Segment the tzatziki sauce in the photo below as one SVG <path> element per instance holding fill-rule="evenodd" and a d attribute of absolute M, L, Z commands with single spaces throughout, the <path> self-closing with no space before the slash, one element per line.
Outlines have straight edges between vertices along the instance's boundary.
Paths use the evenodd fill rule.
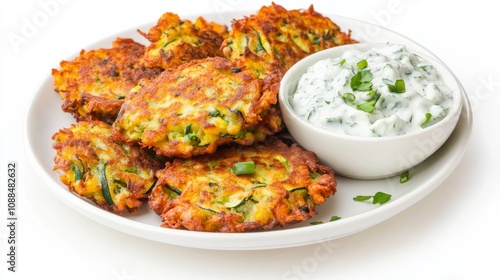
<path fill-rule="evenodd" d="M 447 114 L 453 103 L 452 93 L 442 80 L 435 66 L 424 60 L 419 56 L 407 50 L 406 46 L 398 44 L 389 44 L 367 51 L 351 50 L 347 51 L 340 57 L 324 59 L 309 67 L 306 73 L 300 78 L 296 91 L 290 98 L 290 104 L 294 111 L 302 118 L 315 125 L 333 132 L 349 135 L 367 137 L 396 136 L 422 130 L 442 120 Z"/>

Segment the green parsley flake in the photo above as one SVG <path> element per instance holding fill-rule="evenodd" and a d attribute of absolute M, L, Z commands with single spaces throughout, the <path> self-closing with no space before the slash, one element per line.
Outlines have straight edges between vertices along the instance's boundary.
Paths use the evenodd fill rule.
<path fill-rule="evenodd" d="M 372 76 L 373 78 L 371 71 L 368 69 L 364 69 L 366 70 L 359 71 L 352 77 L 350 82 L 350 86 L 353 91 L 371 91 L 372 89 Z"/>
<path fill-rule="evenodd" d="M 368 201 L 366 200 L 372 199 L 372 204 L 381 204 L 381 205 L 387 202 L 391 199 L 392 195 L 381 192 L 378 192 L 374 195 L 360 195 L 353 198 L 354 201 Z"/>
<path fill-rule="evenodd" d="M 356 109 L 363 111 L 367 113 L 372 114 L 375 110 L 375 106 L 381 95 L 381 94 L 375 91 L 370 92 L 370 93 L 373 97 L 372 99 L 364 103 L 356 105 Z"/>
<path fill-rule="evenodd" d="M 329 221 L 332 222 L 332 221 L 336 221 L 342 218 L 338 216 L 332 216 Z"/>

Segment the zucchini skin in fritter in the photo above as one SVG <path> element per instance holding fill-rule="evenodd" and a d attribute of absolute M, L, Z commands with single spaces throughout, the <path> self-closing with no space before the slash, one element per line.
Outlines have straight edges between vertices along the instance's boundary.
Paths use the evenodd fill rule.
<path fill-rule="evenodd" d="M 315 11 L 312 5 L 306 10 L 287 10 L 281 6 L 274 3 L 269 6 L 264 6 L 255 14 L 239 19 L 233 20 L 231 29 L 228 36 L 222 45 L 224 55 L 236 63 L 238 67 L 250 69 L 258 78 L 277 71 L 283 74 L 294 64 L 309 54 L 332 47 L 357 42 L 350 37 L 350 33 L 341 32 L 340 28 L 328 18 Z"/>
<path fill-rule="evenodd" d="M 52 69 L 52 75 L 54 79 L 55 90 L 59 93 L 63 101 L 62 108 L 65 112 L 72 113 L 77 120 L 99 120 L 112 123 L 119 111 L 124 99 L 132 88 L 136 86 L 141 80 L 145 82 L 154 78 L 161 73 L 163 69 L 146 67 L 142 59 L 145 49 L 143 45 L 127 38 L 117 38 L 113 43 L 112 47 L 107 49 L 103 48 L 86 52 L 82 50 L 78 56 L 71 61 L 62 61 L 59 69 Z"/>
<path fill-rule="evenodd" d="M 53 135 L 53 147 L 56 151 L 54 170 L 62 171 L 60 179 L 71 191 L 96 203 L 99 207 L 118 214 L 136 211 L 144 202 L 147 198 L 147 193 L 156 181 L 155 172 L 164 166 L 165 159 L 159 157 L 137 145 L 117 142 L 112 136 L 112 130 L 109 124 L 98 121 L 81 121 L 67 128 L 63 128 Z"/>
<path fill-rule="evenodd" d="M 151 28 L 148 33 L 143 32 L 139 30 L 142 35 L 152 43 L 147 47 L 144 58 L 146 63 L 149 67 L 160 67 L 164 69 L 174 69 L 184 63 L 197 59 L 216 56 L 222 56 L 221 45 L 228 33 L 227 26 L 218 24 L 213 22 L 209 23 L 203 17 L 199 17 L 194 23 L 189 20 L 183 20 L 176 14 L 168 12 L 162 15 L 158 20 L 157 25 Z"/>
<path fill-rule="evenodd" d="M 134 141 L 145 147 L 153 148 L 159 154 L 169 157 L 178 157 L 187 158 L 197 155 L 214 153 L 218 146 L 233 142 L 244 145 L 249 145 L 256 141 L 263 141 L 268 135 L 277 133 L 283 126 L 278 110 L 271 105 L 277 104 L 277 93 L 279 82 L 269 76 L 267 80 L 256 79 L 250 74 L 234 67 L 229 60 L 221 57 L 212 57 L 193 61 L 184 64 L 173 70 L 164 72 L 154 81 L 144 87 L 140 87 L 126 98 L 114 126 L 117 133 L 125 141 Z"/>
<path fill-rule="evenodd" d="M 269 230 L 275 227 L 303 221 L 315 215 L 314 206 L 321 204 L 337 190 L 333 169 L 318 164 L 315 154 L 304 150 L 296 144 L 288 145 L 276 138 L 272 137 L 264 142 L 250 146 L 238 146 L 226 147 L 212 155 L 206 155 L 183 160 L 177 159 L 166 164 L 165 168 L 157 172 L 158 180 L 149 197 L 149 205 L 162 219 L 162 227 L 179 228 L 197 231 L 222 232 L 240 232 L 258 230 Z M 234 165 L 243 162 L 254 162 L 255 168 L 252 174 L 238 175 L 231 170 Z"/>

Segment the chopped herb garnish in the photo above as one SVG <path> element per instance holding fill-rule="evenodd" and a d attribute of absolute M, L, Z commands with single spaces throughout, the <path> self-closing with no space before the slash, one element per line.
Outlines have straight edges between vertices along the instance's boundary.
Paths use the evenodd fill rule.
<path fill-rule="evenodd" d="M 332 216 L 329 221 L 332 222 L 332 221 L 336 221 L 342 218 L 338 216 Z"/>
<path fill-rule="evenodd" d="M 340 62 L 340 65 L 343 66 L 345 64 L 346 60 L 344 59 L 343 58 Z"/>
<path fill-rule="evenodd" d="M 374 112 L 376 104 L 381 95 L 377 92 L 373 91 L 369 94 L 372 95 L 373 93 L 373 99 L 370 100 L 364 103 L 356 105 L 356 109 L 363 111 L 367 113 L 371 114 Z"/>
<path fill-rule="evenodd" d="M 357 64 L 357 66 L 359 69 L 363 69 L 367 67 L 368 65 L 367 61 L 365 60 L 367 59 L 364 59 L 360 61 Z"/>
<path fill-rule="evenodd" d="M 383 204 L 387 202 L 391 199 L 391 195 L 382 192 L 378 192 L 374 195 L 360 195 L 353 198 L 354 201 L 366 201 L 370 199 L 372 199 L 372 204 Z"/>
<path fill-rule="evenodd" d="M 383 204 L 387 202 L 391 199 L 391 196 L 392 195 L 381 192 L 377 192 L 373 197 L 373 204 Z"/>
<path fill-rule="evenodd" d="M 370 195 L 359 195 L 355 197 L 352 199 L 355 201 L 365 201 L 370 199 L 373 197 Z"/>
<path fill-rule="evenodd" d="M 430 113 L 426 113 L 425 116 L 426 119 L 419 125 L 422 127 L 426 126 L 429 122 L 432 116 L 432 114 Z"/>
<path fill-rule="evenodd" d="M 342 218 L 340 217 L 335 215 L 333 216 L 329 219 L 329 223 L 330 222 L 336 221 Z M 323 221 L 314 221 L 309 224 L 313 225 L 323 224 Z"/>
<path fill-rule="evenodd" d="M 252 161 L 248 161 L 244 162 L 238 162 L 233 165 L 230 170 L 237 175 L 244 175 L 253 174 L 255 171 L 255 163 Z"/>
<path fill-rule="evenodd" d="M 394 84 L 390 84 L 390 80 L 388 83 L 386 79 L 384 81 L 387 85 L 389 92 L 394 93 L 404 93 L 406 90 L 405 84 L 404 80 L 400 79 L 398 79 Z"/>
<path fill-rule="evenodd" d="M 401 173 L 400 176 L 400 183 L 404 183 L 408 181 L 409 179 L 409 171 L 405 171 Z"/>
<path fill-rule="evenodd" d="M 359 71 L 351 78 L 350 85 L 351 89 L 355 91 L 371 91 L 372 87 L 372 75 L 371 70 L 367 69 L 365 70 Z"/>
<path fill-rule="evenodd" d="M 344 102 L 352 104 L 352 102 L 353 104 L 356 98 L 356 96 L 352 93 L 347 92 L 347 93 L 342 94 L 341 98 L 345 101 Z"/>

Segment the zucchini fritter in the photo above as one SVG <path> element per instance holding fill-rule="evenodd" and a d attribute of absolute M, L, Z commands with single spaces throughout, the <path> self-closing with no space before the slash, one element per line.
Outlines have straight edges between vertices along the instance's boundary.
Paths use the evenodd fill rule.
<path fill-rule="evenodd" d="M 309 54 L 332 47 L 357 42 L 350 38 L 350 33 L 343 33 L 337 25 L 328 18 L 315 11 L 312 5 L 306 10 L 287 10 L 281 6 L 274 3 L 270 6 L 264 6 L 254 15 L 234 20 L 229 34 L 222 46 L 224 54 L 240 67 L 245 67 L 253 71 L 258 78 L 279 70 L 283 74 L 295 63 Z"/>
<path fill-rule="evenodd" d="M 215 154 L 196 157 L 185 160 L 177 159 L 166 164 L 165 168 L 157 172 L 158 180 L 149 197 L 149 205 L 162 219 L 162 226 L 170 228 L 182 228 L 195 231 L 224 232 L 241 232 L 255 230 L 268 230 L 274 227 L 303 221 L 315 215 L 315 206 L 321 204 L 336 191 L 336 182 L 332 168 L 317 164 L 316 154 L 304 150 L 296 144 L 289 146 L 279 139 L 273 138 L 251 146 L 233 146 L 222 149 Z"/>
<path fill-rule="evenodd" d="M 269 135 L 276 133 L 283 128 L 279 112 L 270 106 L 277 103 L 277 92 L 279 83 L 270 79 L 264 80 L 253 78 L 251 74 L 234 67 L 229 60 L 221 57 L 212 57 L 193 61 L 184 64 L 173 70 L 163 72 L 155 81 L 143 87 L 138 87 L 137 92 L 130 94 L 126 99 L 114 124 L 114 128 L 124 141 L 136 141 L 145 147 L 154 148 L 158 154 L 170 157 L 188 158 L 192 156 L 215 152 L 219 145 L 234 142 L 244 145 L 249 145 L 256 141 L 262 141 Z"/>
<path fill-rule="evenodd" d="M 227 27 L 213 22 L 209 23 L 203 17 L 199 17 L 194 23 L 188 20 L 181 20 L 177 14 L 167 12 L 162 15 L 155 26 L 150 29 L 147 34 L 139 30 L 142 35 L 152 43 L 147 47 L 144 59 L 149 67 L 160 67 L 164 69 L 173 69 L 186 62 L 196 59 L 207 57 L 222 56 L 220 46 L 228 32 Z"/>
<path fill-rule="evenodd" d="M 164 167 L 164 160 L 137 145 L 120 143 L 112 138 L 112 129 L 109 124 L 98 121 L 81 121 L 68 128 L 63 128 L 52 136 L 54 142 L 53 147 L 57 152 L 54 160 L 55 164 L 54 169 L 64 172 L 59 178 L 71 191 L 96 203 L 99 207 L 115 213 L 133 212 L 137 210 L 147 198 L 147 193 L 156 181 L 155 172 Z"/>
<path fill-rule="evenodd" d="M 72 113 L 77 120 L 100 120 L 111 124 L 116 117 L 125 97 L 134 86 L 142 79 L 146 81 L 154 78 L 163 71 L 159 68 L 150 68 L 145 66 L 142 61 L 145 49 L 143 45 L 127 38 L 117 38 L 109 49 L 102 48 L 85 52 L 83 49 L 73 61 L 62 61 L 59 69 L 52 69 L 52 73 L 56 92 L 58 92 L 63 100 L 62 109 L 66 112 Z"/>

